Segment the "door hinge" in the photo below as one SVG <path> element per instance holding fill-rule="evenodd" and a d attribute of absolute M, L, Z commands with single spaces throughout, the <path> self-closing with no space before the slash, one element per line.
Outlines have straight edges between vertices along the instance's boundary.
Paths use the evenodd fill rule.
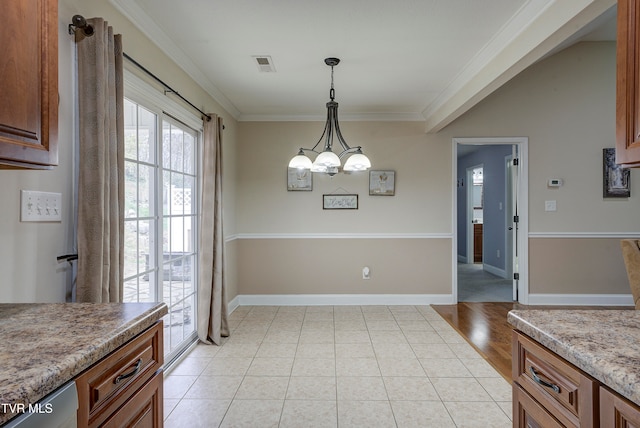
<path fill-rule="evenodd" d="M 514 158 L 513 161 L 513 165 L 515 166 L 519 165 L 519 160 L 518 158 Z"/>
<path fill-rule="evenodd" d="M 514 273 L 513 275 L 513 279 L 515 280 L 519 280 L 519 273 Z"/>
<path fill-rule="evenodd" d="M 519 223 L 519 216 L 517 215 L 516 214 L 513 218 L 513 222 L 515 223 Z"/>

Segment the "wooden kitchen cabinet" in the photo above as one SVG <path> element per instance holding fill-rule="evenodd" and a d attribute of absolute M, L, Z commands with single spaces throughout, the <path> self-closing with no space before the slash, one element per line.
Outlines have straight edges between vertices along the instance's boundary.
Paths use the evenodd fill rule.
<path fill-rule="evenodd" d="M 163 374 L 162 370 L 163 358 L 163 336 L 162 321 L 158 321 L 155 325 L 113 352 L 87 370 L 76 379 L 76 385 L 78 392 L 78 427 L 162 427 L 163 417 Z"/>
<path fill-rule="evenodd" d="M 600 387 L 600 428 L 625 428 L 640 427 L 640 407 L 634 404 L 603 387 Z"/>
<path fill-rule="evenodd" d="M 0 16 L 0 45 L 3 49 L 0 58 L 0 168 L 13 167 L 35 169 L 49 169 L 58 164 L 58 147 L 57 140 L 58 116 L 58 0 L 3 0 Z"/>
<path fill-rule="evenodd" d="M 541 405 L 537 402 L 525 391 L 518 385 L 514 383 L 513 386 L 513 427 L 541 428 L 563 428 L 564 426 L 556 419 Z"/>
<path fill-rule="evenodd" d="M 640 45 L 638 37 L 640 37 L 640 6 L 636 0 L 619 0 L 617 8 L 617 70 L 616 93 L 616 163 L 631 167 L 640 167 Z"/>
<path fill-rule="evenodd" d="M 576 367 L 525 335 L 514 330 L 512 338 L 513 424 L 514 428 L 527 427 L 574 427 L 627 428 L 640 427 L 640 407 L 605 386 Z"/>
<path fill-rule="evenodd" d="M 139 390 L 119 409 L 109 417 L 101 427 L 108 428 L 132 428 L 163 427 L 163 421 L 162 392 L 163 378 L 160 374 L 154 376 Z"/>
<path fill-rule="evenodd" d="M 539 406 L 563 426 L 570 427 L 597 427 L 597 409 L 598 383 L 593 379 L 526 336 L 514 331 L 513 336 L 512 377 L 515 385 L 519 386 Z M 526 424 L 513 426 L 530 426 Z"/>

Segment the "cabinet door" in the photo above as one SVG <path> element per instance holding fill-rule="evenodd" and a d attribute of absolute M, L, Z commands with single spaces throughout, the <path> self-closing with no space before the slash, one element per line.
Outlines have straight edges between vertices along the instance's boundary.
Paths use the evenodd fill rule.
<path fill-rule="evenodd" d="M 606 389 L 602 387 L 600 389 L 600 428 L 629 428 L 640 427 L 640 408 Z"/>
<path fill-rule="evenodd" d="M 0 165 L 28 168 L 47 169 L 58 163 L 57 144 L 58 110 L 58 61 L 57 0 L 3 0 L 0 16 L 0 44 L 2 51 L 0 58 L 0 136 Z"/>
<path fill-rule="evenodd" d="M 639 23 L 640 17 L 640 6 L 636 0 L 618 0 L 617 40 L 617 73 L 616 114 L 616 163 L 628 166 L 640 166 L 640 45 L 639 41 L 640 33 Z"/>

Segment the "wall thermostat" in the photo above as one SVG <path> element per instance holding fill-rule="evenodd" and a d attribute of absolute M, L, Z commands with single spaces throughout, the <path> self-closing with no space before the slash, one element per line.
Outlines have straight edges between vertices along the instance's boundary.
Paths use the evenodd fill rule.
<path fill-rule="evenodd" d="M 548 182 L 548 187 L 561 187 L 563 183 L 563 180 L 558 178 L 553 178 L 555 179 L 549 179 Z"/>

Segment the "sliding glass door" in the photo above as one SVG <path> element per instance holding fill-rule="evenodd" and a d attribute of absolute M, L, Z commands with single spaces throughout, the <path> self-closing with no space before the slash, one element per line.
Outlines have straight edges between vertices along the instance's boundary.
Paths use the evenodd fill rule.
<path fill-rule="evenodd" d="M 164 301 L 169 308 L 169 313 L 164 319 L 164 348 L 167 362 L 195 338 L 197 266 L 197 251 L 198 179 L 199 132 L 164 113 L 125 99 L 125 262 L 124 301 L 129 302 Z"/>

